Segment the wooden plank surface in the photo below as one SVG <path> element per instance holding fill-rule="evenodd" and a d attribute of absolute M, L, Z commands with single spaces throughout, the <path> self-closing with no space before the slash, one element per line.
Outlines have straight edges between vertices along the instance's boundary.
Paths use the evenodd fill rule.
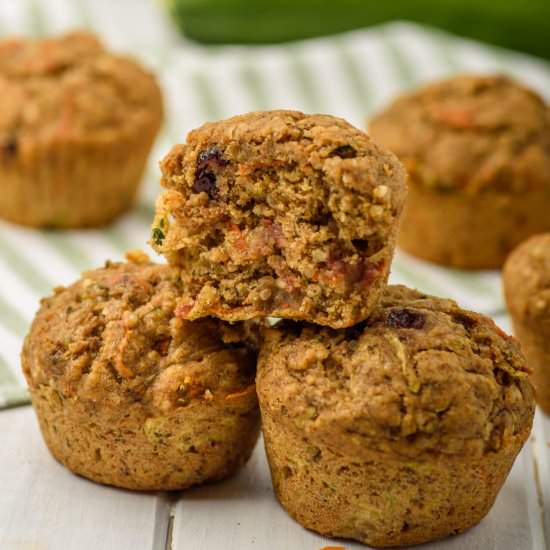
<path fill-rule="evenodd" d="M 164 495 L 132 493 L 98 485 L 71 474 L 51 458 L 41 439 L 32 409 L 27 407 L 3 411 L 0 415 L 0 432 L 2 439 L 0 454 L 0 550 L 81 550 L 90 548 L 105 550 L 255 550 L 318 550 L 331 544 L 354 550 L 367 547 L 345 541 L 332 541 L 305 530 L 286 515 L 274 498 L 263 448 L 260 442 L 248 466 L 238 475 L 227 482 L 195 489 L 180 494 Z M 542 525 L 544 516 L 548 533 L 549 488 L 549 465 L 547 459 L 550 420 L 538 412 L 533 435 L 517 461 L 491 512 L 479 526 L 462 535 L 423 546 L 425 550 L 547 550 Z M 546 516 L 541 505 L 544 500 Z"/>
<path fill-rule="evenodd" d="M 316 550 L 328 545 L 339 546 L 344 545 L 317 535 L 302 528 L 288 516 L 278 504 L 274 497 L 262 442 L 260 441 L 250 461 L 241 473 L 225 483 L 202 487 L 186 492 L 176 505 L 172 541 L 174 550 L 189 548 L 196 550 L 216 549 L 233 550 L 283 550 Z M 360 544 L 345 543 L 345 548 L 349 550 L 364 549 Z"/>
<path fill-rule="evenodd" d="M 119 550 L 164 549 L 168 513 L 166 499 L 153 494 L 132 493 L 95 484 L 71 474 L 51 457 L 42 441 L 32 408 L 24 407 L 0 412 L 0 550 Z"/>
<path fill-rule="evenodd" d="M 348 550 L 365 549 L 365 546 L 344 541 L 337 542 L 317 535 L 302 528 L 287 515 L 276 502 L 270 485 L 269 474 L 262 446 L 259 445 L 250 463 L 238 476 L 224 484 L 200 488 L 188 492 L 177 502 L 172 540 L 174 550 L 189 548 L 196 550 L 211 550 L 221 548 L 228 550 L 287 550 L 318 550 L 326 546 L 343 546 Z M 463 535 L 421 546 L 427 550 L 541 550 L 545 548 L 542 534 L 540 509 L 532 473 L 532 449 L 529 443 L 518 459 L 490 514 L 476 527 Z M 529 523 L 534 518 L 535 524 Z"/>

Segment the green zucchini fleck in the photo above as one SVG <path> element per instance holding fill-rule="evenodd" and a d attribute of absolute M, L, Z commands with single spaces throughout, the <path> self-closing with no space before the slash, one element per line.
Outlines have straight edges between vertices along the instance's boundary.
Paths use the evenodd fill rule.
<path fill-rule="evenodd" d="M 165 234 L 161 228 L 159 227 L 155 227 L 152 231 L 152 239 L 155 245 L 162 245 L 163 241 L 165 238 Z"/>

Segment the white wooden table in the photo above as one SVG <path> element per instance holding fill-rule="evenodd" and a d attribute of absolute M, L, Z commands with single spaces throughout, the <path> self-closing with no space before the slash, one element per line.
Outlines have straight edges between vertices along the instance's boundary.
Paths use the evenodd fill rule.
<path fill-rule="evenodd" d="M 238 475 L 227 482 L 174 494 L 155 494 L 133 493 L 95 484 L 71 474 L 51 458 L 42 441 L 32 408 L 24 407 L 0 412 L 0 550 L 188 550 L 319 550 L 326 546 L 339 546 L 352 550 L 366 547 L 344 541 L 331 541 L 305 530 L 286 515 L 274 499 L 261 441 L 247 467 Z M 534 433 L 518 459 L 492 510 L 481 524 L 463 535 L 426 545 L 421 549 L 462 550 L 546 550 L 550 533 L 550 464 L 547 457 L 550 440 L 550 419 L 537 412 Z"/>

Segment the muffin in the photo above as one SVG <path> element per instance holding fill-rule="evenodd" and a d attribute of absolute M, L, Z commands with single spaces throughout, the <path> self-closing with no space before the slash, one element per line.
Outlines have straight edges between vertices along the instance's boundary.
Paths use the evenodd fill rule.
<path fill-rule="evenodd" d="M 0 216 L 9 221 L 30 226 L 66 228 L 103 225 L 112 220 L 132 205 L 148 156 L 162 119 L 161 94 L 153 76 L 134 61 L 111 53 L 91 34 L 78 32 L 38 41 L 15 38 L 0 42 L 0 93 L 2 100 L 0 111 L 0 177 L 3 183 L 0 198 Z"/>
<path fill-rule="evenodd" d="M 543 100 L 531 90 L 504 76 L 482 76 L 464 75 L 433 84 L 400 98 L 370 123 L 370 133 L 380 144 L 394 152 L 404 164 L 409 174 L 409 196 L 398 241 L 400 247 L 408 253 L 439 264 L 467 269 L 500 268 L 509 252 L 531 234 L 550 230 L 548 207 L 550 203 L 550 110 Z"/>
<path fill-rule="evenodd" d="M 168 190 L 159 196 L 151 243 L 170 263 L 181 266 L 187 300 L 181 311 L 182 318 L 195 319 L 209 315 L 232 321 L 267 316 L 306 320 L 336 328 L 350 326 L 368 317 L 376 304 L 386 283 L 394 250 L 399 218 L 406 194 L 404 170 L 395 157 L 376 146 L 366 134 L 340 119 L 323 115 L 309 116 L 295 111 L 273 111 L 252 113 L 205 125 L 191 132 L 185 144 L 175 146 L 161 163 L 163 186 Z"/>
<path fill-rule="evenodd" d="M 204 319 L 193 323 L 183 320 L 174 313 L 181 290 L 177 268 L 149 263 L 147 258 L 136 256 L 131 263 L 107 263 L 104 268 L 84 273 L 82 278 L 70 287 L 57 289 L 54 295 L 43 300 L 23 347 L 22 364 L 43 436 L 53 456 L 73 472 L 98 482 L 134 490 L 174 490 L 227 477 L 247 461 L 256 442 L 259 431 L 259 413 L 254 382 L 256 353 L 249 347 L 254 340 L 246 325 L 231 325 L 212 319 Z"/>
<path fill-rule="evenodd" d="M 514 250 L 505 263 L 503 271 L 503 282 L 508 309 L 512 320 L 514 333 L 520 342 L 522 350 L 533 372 L 532 379 L 536 392 L 536 398 L 539 405 L 546 413 L 550 414 L 550 233 L 533 236 Z"/>
<path fill-rule="evenodd" d="M 488 317 L 460 309 L 455 302 L 427 296 L 401 286 L 389 286 L 372 320 L 342 331 L 288 322 L 269 330 L 258 363 L 257 389 L 261 408 L 265 444 L 276 495 L 289 514 L 306 527 L 324 535 L 356 539 L 375 548 L 417 544 L 464 531 L 479 522 L 487 514 L 531 428 L 534 410 L 533 393 L 525 363 L 513 339 L 501 332 Z"/>

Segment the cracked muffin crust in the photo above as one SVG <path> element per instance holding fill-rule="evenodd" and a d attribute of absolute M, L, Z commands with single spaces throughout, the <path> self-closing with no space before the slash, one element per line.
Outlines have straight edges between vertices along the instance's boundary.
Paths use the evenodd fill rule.
<path fill-rule="evenodd" d="M 185 144 L 175 146 L 162 162 L 162 185 L 168 189 L 158 198 L 151 244 L 172 263 L 180 265 L 188 295 L 180 315 L 190 319 L 211 315 L 228 321 L 268 316 L 307 320 L 336 328 L 350 326 L 366 318 L 372 311 L 386 283 L 393 254 L 398 223 L 406 192 L 404 171 L 395 157 L 376 146 L 366 134 L 340 119 L 323 115 L 310 116 L 291 110 L 252 113 L 205 125 L 190 133 Z"/>
<path fill-rule="evenodd" d="M 137 490 L 177 490 L 207 481 L 225 478 L 246 462 L 255 444 L 259 431 L 259 413 L 254 383 L 256 354 L 250 347 L 254 340 L 248 326 L 243 324 L 230 325 L 210 318 L 190 323 L 173 314 L 182 288 L 176 267 L 150 264 L 146 256 L 133 254 L 131 263 L 107 263 L 104 268 L 88 272 L 72 286 L 57 289 L 52 297 L 44 299 L 24 343 L 22 363 L 43 436 L 54 457 L 75 473 L 101 483 Z"/>
<path fill-rule="evenodd" d="M 109 222 L 132 204 L 150 150 L 161 123 L 162 115 L 161 94 L 153 76 L 134 61 L 108 52 L 93 34 L 77 32 L 37 41 L 19 38 L 0 41 L 0 173 L 3 189 L 0 199 L 0 216 L 17 223 L 33 226 L 74 227 L 100 225 Z"/>
<path fill-rule="evenodd" d="M 530 235 L 550 229 L 547 206 L 550 201 L 550 109 L 543 99 L 526 87 L 505 76 L 462 75 L 446 80 L 437 82 L 401 97 L 370 122 L 370 134 L 382 145 L 395 153 L 404 164 L 409 174 L 409 198 L 404 212 L 399 244 L 404 250 L 414 255 L 440 264 L 463 268 L 501 268 L 508 253 L 518 244 Z"/>
<path fill-rule="evenodd" d="M 550 232 L 531 237 L 514 250 L 505 263 L 503 270 L 503 283 L 507 305 L 512 321 L 514 332 L 533 372 L 532 379 L 536 392 L 537 403 L 546 413 L 550 414 Z"/>
<path fill-rule="evenodd" d="M 285 321 L 267 332 L 258 363 L 257 388 L 261 408 L 264 438 L 276 494 L 288 513 L 306 527 L 326 535 L 356 539 L 375 547 L 416 544 L 463 531 L 478 523 L 489 510 L 531 428 L 534 410 L 533 393 L 525 363 L 513 339 L 507 336 L 487 317 L 460 309 L 455 302 L 427 296 L 401 286 L 389 286 L 370 321 L 342 331 Z"/>

